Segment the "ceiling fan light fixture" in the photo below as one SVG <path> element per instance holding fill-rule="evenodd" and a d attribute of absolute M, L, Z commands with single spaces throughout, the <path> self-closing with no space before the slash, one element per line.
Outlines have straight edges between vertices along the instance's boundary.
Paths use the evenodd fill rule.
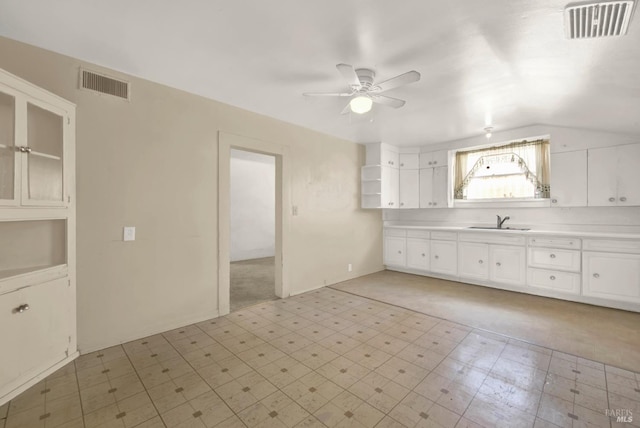
<path fill-rule="evenodd" d="M 367 96 L 361 95 L 355 97 L 351 99 L 350 103 L 349 103 L 351 111 L 358 114 L 363 114 L 368 112 L 371 110 L 373 102 L 371 98 Z"/>

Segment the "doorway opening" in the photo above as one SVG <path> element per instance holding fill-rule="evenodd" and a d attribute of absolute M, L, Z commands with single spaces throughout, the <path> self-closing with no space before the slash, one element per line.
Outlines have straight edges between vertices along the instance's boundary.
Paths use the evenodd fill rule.
<path fill-rule="evenodd" d="M 270 156 L 275 162 L 275 207 L 274 220 L 275 250 L 273 256 L 273 278 L 271 290 L 278 298 L 290 297 L 289 260 L 289 241 L 290 207 L 291 203 L 290 198 L 290 172 L 289 147 L 256 139 L 224 132 L 220 132 L 218 142 L 218 247 L 217 268 L 218 272 L 217 297 L 218 315 L 225 315 L 229 313 L 231 308 L 231 248 L 232 244 L 231 233 L 231 153 L 235 150 Z"/>
<path fill-rule="evenodd" d="M 231 148 L 230 157 L 230 312 L 265 301 L 274 300 L 278 298 L 275 292 L 275 212 L 276 156 Z"/>

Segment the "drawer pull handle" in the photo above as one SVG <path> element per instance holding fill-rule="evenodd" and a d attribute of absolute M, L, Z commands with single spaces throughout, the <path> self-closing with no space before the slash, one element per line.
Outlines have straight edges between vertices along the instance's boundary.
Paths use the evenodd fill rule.
<path fill-rule="evenodd" d="M 626 202 L 627 200 L 627 198 L 625 197 L 620 197 L 620 201 L 622 202 Z"/>
<path fill-rule="evenodd" d="M 554 199 L 551 200 L 552 203 L 557 203 L 558 201 L 558 200 L 554 198 Z"/>
<path fill-rule="evenodd" d="M 500 264 L 502 263 L 498 262 L 497 261 L 496 266 L 500 267 L 502 265 Z"/>
<path fill-rule="evenodd" d="M 483 264 L 483 260 L 479 260 L 478 262 L 479 264 Z"/>
<path fill-rule="evenodd" d="M 27 304 L 23 304 L 14 309 L 14 313 L 22 313 L 30 309 L 30 306 Z"/>
<path fill-rule="evenodd" d="M 598 278 L 601 276 L 597 273 L 594 273 L 593 276 L 594 278 Z"/>
<path fill-rule="evenodd" d="M 556 258 L 556 255 L 554 254 L 550 254 L 550 258 Z"/>
<path fill-rule="evenodd" d="M 611 197 L 609 198 L 609 202 L 615 202 L 615 198 Z"/>
<path fill-rule="evenodd" d="M 557 278 L 553 275 L 551 275 L 550 278 L 550 280 L 554 280 Z"/>

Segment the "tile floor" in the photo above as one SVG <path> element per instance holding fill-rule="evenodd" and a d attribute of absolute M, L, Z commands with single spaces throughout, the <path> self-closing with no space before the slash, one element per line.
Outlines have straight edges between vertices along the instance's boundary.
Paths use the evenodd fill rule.
<path fill-rule="evenodd" d="M 333 289 L 326 288 L 287 299 L 262 303 L 229 315 L 84 355 L 0 408 L 0 428 L 105 427 L 386 427 L 597 427 L 640 426 L 640 374 L 527 343 Z M 619 423 L 606 416 L 607 409 L 631 412 L 632 424 Z"/>

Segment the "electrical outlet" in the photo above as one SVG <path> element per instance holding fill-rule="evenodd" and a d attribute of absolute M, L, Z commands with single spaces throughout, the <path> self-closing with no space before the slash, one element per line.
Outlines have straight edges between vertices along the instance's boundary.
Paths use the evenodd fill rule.
<path fill-rule="evenodd" d="M 352 272 L 352 265 L 350 262 L 348 265 L 348 272 Z"/>
<path fill-rule="evenodd" d="M 131 227 L 124 227 L 123 232 L 123 241 L 135 241 L 135 227 L 129 226 Z"/>

